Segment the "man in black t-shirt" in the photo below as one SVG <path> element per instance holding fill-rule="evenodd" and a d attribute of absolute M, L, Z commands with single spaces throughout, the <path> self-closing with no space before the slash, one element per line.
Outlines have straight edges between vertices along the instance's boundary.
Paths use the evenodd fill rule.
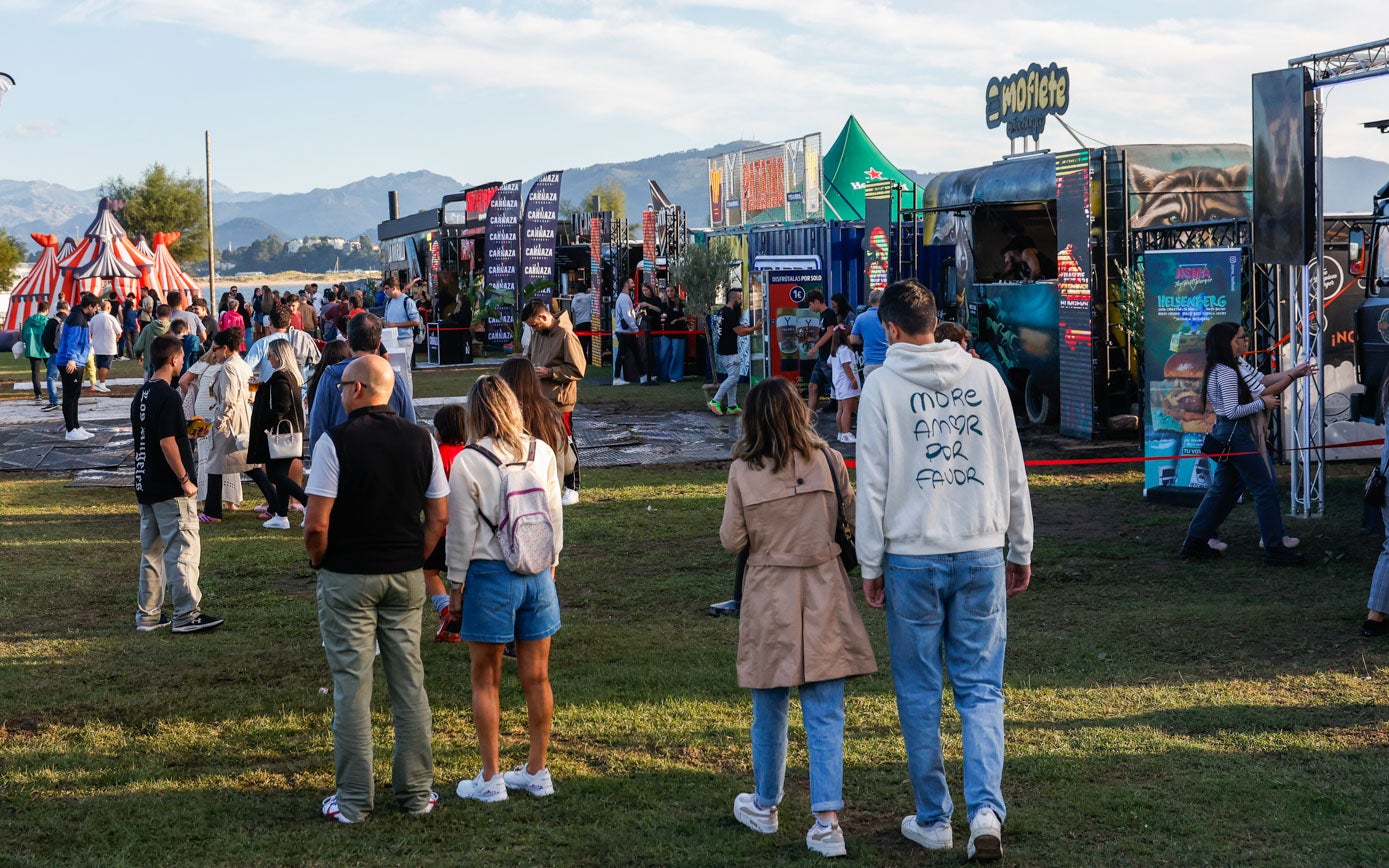
<path fill-rule="evenodd" d="M 740 339 L 752 333 L 753 328 L 742 324 L 741 290 L 729 289 L 725 305 L 718 313 L 715 349 L 717 364 L 725 373 L 725 379 L 707 406 L 715 415 L 725 415 L 724 401 L 728 396 L 727 414 L 738 415 L 742 412 L 737 403 L 737 385 L 742 376 Z"/>
<path fill-rule="evenodd" d="M 137 599 L 136 630 L 146 633 L 172 623 L 162 611 L 166 583 L 172 589 L 174 612 L 171 630 L 175 633 L 194 633 L 219 627 L 225 620 L 201 612 L 199 587 L 200 545 L 196 482 L 192 477 L 196 470 L 182 411 L 182 398 L 172 385 L 183 365 L 183 341 L 169 334 L 155 339 L 149 348 L 154 375 L 138 389 L 130 407 L 135 449 L 135 491 L 139 507 L 142 556 Z"/>
<path fill-rule="evenodd" d="M 815 345 L 817 357 L 809 379 L 807 394 L 809 410 L 813 413 L 817 411 L 821 394 L 828 396 L 832 391 L 832 377 L 829 364 L 830 354 L 829 345 L 832 331 L 839 322 L 833 308 L 826 304 L 822 291 L 815 289 L 807 293 L 807 302 L 810 309 L 819 315 L 821 333 Z"/>

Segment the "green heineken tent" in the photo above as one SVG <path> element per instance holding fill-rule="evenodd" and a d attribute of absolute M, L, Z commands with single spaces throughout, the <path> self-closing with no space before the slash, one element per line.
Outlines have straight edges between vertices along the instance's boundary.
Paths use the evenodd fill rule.
<path fill-rule="evenodd" d="M 825 154 L 823 162 L 824 194 L 824 215 L 826 220 L 860 220 L 864 218 L 865 189 L 868 181 L 893 180 L 913 191 L 915 183 L 887 159 L 869 137 L 855 117 L 851 115 L 838 136 Z M 896 211 L 896 197 L 892 200 L 894 216 Z"/>

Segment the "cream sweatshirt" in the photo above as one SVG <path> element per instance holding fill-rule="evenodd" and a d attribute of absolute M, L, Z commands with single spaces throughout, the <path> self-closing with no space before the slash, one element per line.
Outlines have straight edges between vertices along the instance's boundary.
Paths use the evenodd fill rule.
<path fill-rule="evenodd" d="M 456 456 L 450 476 L 449 515 L 445 548 L 450 584 L 463 584 L 469 563 L 474 560 L 504 560 L 503 554 L 494 534 L 478 513 L 485 513 L 489 521 L 496 525 L 501 513 L 501 471 L 485 456 L 475 450 L 465 449 Z M 555 551 L 557 557 L 563 545 L 563 510 L 554 452 L 544 441 L 536 440 L 536 462 L 538 472 L 548 485 L 546 495 L 555 532 Z M 481 440 L 479 444 L 505 462 L 520 460 L 488 437 Z"/>
<path fill-rule="evenodd" d="M 1029 564 L 1034 539 L 1028 482 L 1008 391 L 1000 376 L 989 363 L 972 357 L 952 341 L 924 345 L 894 344 L 888 349 L 884 366 L 866 379 L 858 413 L 856 550 L 864 579 L 881 577 L 884 554 L 935 555 L 1002 547 L 1007 541 L 1009 562 Z"/>

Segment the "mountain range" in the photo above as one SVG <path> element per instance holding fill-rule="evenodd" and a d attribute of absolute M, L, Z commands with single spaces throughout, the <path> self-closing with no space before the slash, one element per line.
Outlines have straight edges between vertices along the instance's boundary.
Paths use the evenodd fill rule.
<path fill-rule="evenodd" d="M 437 207 L 443 196 L 469 186 L 456 179 L 425 170 L 365 178 L 336 188 L 288 194 L 237 191 L 213 181 L 217 247 L 240 247 L 273 234 L 283 239 L 311 236 L 376 237 L 376 225 L 387 217 L 387 191 L 398 191 L 402 215 Z M 611 177 L 626 192 L 627 218 L 636 222 L 649 199 L 648 179 L 655 179 L 670 199 L 685 208 L 695 226 L 707 220 L 707 158 L 756 143 L 739 140 L 701 149 L 664 154 L 622 163 L 605 163 L 564 170 L 561 198 L 578 205 L 597 184 Z M 0 225 L 27 243 L 31 231 L 76 236 L 83 232 L 95 214 L 100 190 L 75 190 L 44 181 L 0 180 Z M 1389 177 L 1389 163 L 1358 157 L 1325 159 L 1327 213 L 1359 213 L 1368 209 L 1372 195 Z M 902 170 L 920 183 L 931 177 L 930 173 Z"/>

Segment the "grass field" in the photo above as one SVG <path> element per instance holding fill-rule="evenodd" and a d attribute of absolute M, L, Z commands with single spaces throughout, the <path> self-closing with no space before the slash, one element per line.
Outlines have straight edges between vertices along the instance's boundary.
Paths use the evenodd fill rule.
<path fill-rule="evenodd" d="M 734 681 L 736 622 L 704 615 L 707 603 L 728 597 L 732 559 L 717 547 L 723 468 L 663 467 L 590 471 L 583 503 L 567 511 L 568 541 L 559 575 L 564 622 L 553 652 L 555 797 L 487 805 L 458 801 L 452 786 L 478 769 L 468 706 L 466 650 L 428 642 L 423 651 L 434 716 L 438 811 L 422 821 L 402 815 L 389 794 L 389 709 L 381 681 L 376 694 L 378 809 L 368 823 L 349 829 L 317 818 L 318 801 L 332 790 L 329 678 L 317 635 L 313 575 L 293 534 L 266 532 L 244 511 L 203 534 L 204 606 L 229 621 L 209 635 L 138 634 L 132 629 L 138 526 L 130 492 L 64 488 L 62 480 L 29 475 L 0 475 L 0 769 L 0 827 L 6 863 L 440 864 L 485 859 L 488 864 L 765 864 L 810 861 L 802 840 L 809 819 L 803 734 L 794 726 L 781 833 L 759 837 L 730 818 L 732 796 L 750 788 L 749 699 Z M 1141 502 L 1137 473 L 1033 476 L 1038 535 L 1033 589 L 1010 603 L 1006 863 L 1020 865 L 1383 865 L 1389 804 L 1385 743 L 1389 645 L 1356 636 L 1378 539 L 1359 533 L 1358 466 L 1332 468 L 1328 519 L 1290 525 L 1312 557 L 1302 570 L 1264 570 L 1256 557 L 1252 509 L 1243 506 L 1225 528 L 1232 550 L 1218 567 L 1190 568 L 1171 557 L 1190 512 Z M 928 855 L 896 830 L 912 804 L 887 663 L 882 614 L 863 609 L 883 671 L 849 683 L 844 822 L 851 858 L 866 865 L 955 865 L 963 859 L 964 820 L 958 716 L 946 710 L 945 756 L 957 805 L 955 853 Z M 524 759 L 524 711 L 514 676 L 504 679 L 503 762 Z"/>

